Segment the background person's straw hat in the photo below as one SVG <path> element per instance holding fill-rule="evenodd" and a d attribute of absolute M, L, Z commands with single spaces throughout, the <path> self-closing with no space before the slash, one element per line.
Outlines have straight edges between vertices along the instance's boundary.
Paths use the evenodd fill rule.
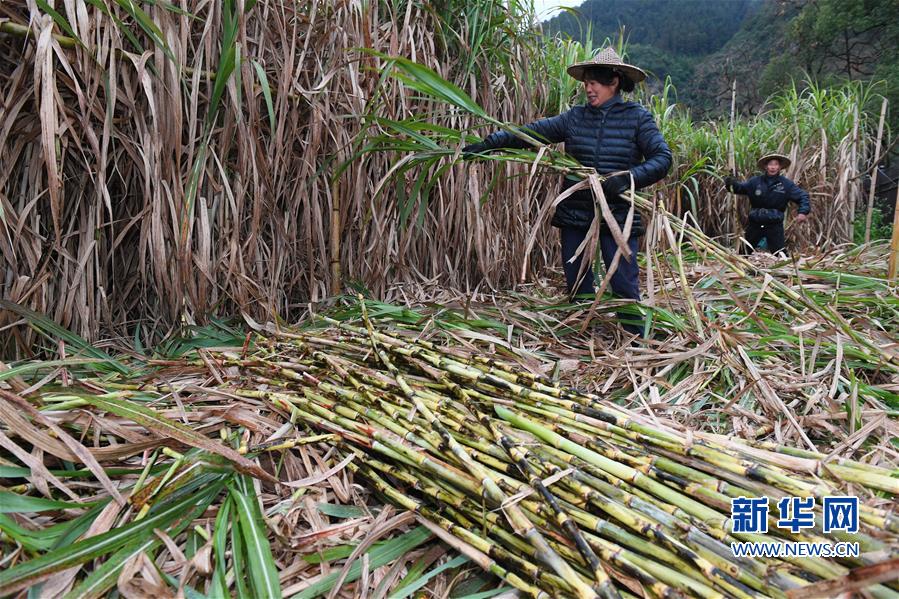
<path fill-rule="evenodd" d="M 778 153 L 769 153 L 759 158 L 757 164 L 759 168 L 764 171 L 768 162 L 773 159 L 777 159 L 780 163 L 781 169 L 785 169 L 789 167 L 792 161 L 785 155 Z"/>
<path fill-rule="evenodd" d="M 591 60 L 573 64 L 567 67 L 568 74 L 579 81 L 584 81 L 585 74 L 588 69 L 598 67 L 603 67 L 610 68 L 626 76 L 636 84 L 642 81 L 646 78 L 646 73 L 641 69 L 637 67 L 623 62 L 623 61 L 614 48 L 608 47 L 600 50 L 596 54 Z"/>

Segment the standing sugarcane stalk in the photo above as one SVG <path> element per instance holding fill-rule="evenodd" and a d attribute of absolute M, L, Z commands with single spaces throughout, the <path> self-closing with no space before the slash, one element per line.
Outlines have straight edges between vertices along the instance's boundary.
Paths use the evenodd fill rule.
<path fill-rule="evenodd" d="M 895 284 L 899 278 L 899 185 L 897 185 L 891 241 L 890 248 L 890 255 L 888 265 L 888 280 Z"/>
<path fill-rule="evenodd" d="M 730 118 L 728 130 L 728 169 L 731 177 L 736 178 L 737 176 L 735 154 L 735 141 L 734 136 L 736 104 L 736 78 L 732 83 L 732 90 L 730 112 Z M 728 190 L 727 196 L 727 202 L 725 207 L 726 213 L 730 215 L 734 214 L 733 206 L 736 202 L 736 194 Z"/>
<path fill-rule="evenodd" d="M 873 163 L 874 167 L 872 172 L 866 214 L 864 243 L 866 244 L 870 242 L 873 208 L 878 172 L 877 164 L 880 162 L 880 152 L 885 119 L 888 105 L 888 100 L 884 97 L 883 99 L 879 122 Z"/>

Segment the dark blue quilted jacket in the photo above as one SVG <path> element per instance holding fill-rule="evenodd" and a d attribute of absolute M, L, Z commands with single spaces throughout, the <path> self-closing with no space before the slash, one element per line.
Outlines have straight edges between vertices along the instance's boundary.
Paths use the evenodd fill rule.
<path fill-rule="evenodd" d="M 634 177 L 637 189 L 648 186 L 664 178 L 672 163 L 672 155 L 651 114 L 638 103 L 626 102 L 617 95 L 601 106 L 579 105 L 557 116 L 536 121 L 523 127 L 526 133 L 546 143 L 564 142 L 566 152 L 585 166 L 595 168 L 600 175 L 629 169 Z M 594 215 L 592 194 L 588 189 L 577 193 L 558 204 L 552 223 L 556 227 L 589 227 Z M 506 148 L 524 148 L 530 145 L 507 131 L 498 131 L 487 137 L 483 142 L 489 149 Z M 617 222 L 623 226 L 630 205 L 627 201 L 617 198 L 608 198 Z M 634 218 L 632 235 L 641 235 L 644 229 L 638 211 Z M 563 189 L 574 185 L 577 181 L 565 179 Z"/>
<path fill-rule="evenodd" d="M 809 195 L 791 180 L 781 175 L 772 177 L 766 174 L 751 178 L 743 183 L 733 184 L 732 191 L 737 194 L 749 196 L 751 207 L 748 220 L 761 224 L 782 222 L 789 201 L 796 203 L 800 214 L 809 214 L 811 209 Z"/>

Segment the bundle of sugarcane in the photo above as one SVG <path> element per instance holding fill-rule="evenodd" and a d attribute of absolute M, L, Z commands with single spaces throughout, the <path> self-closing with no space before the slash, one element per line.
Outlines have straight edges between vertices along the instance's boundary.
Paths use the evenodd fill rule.
<path fill-rule="evenodd" d="M 558 386 L 547 378 L 495 360 L 376 327 L 365 317 L 365 328 L 330 320 L 332 334 L 277 332 L 252 358 L 253 388 L 231 389 L 236 394 L 263 400 L 290 413 L 294 421 L 340 436 L 355 459 L 349 465 L 393 504 L 414 511 L 443 540 L 516 588 L 533 596 L 613 597 L 618 596 L 785 597 L 793 589 L 847 575 L 851 568 L 881 564 L 879 572 L 899 558 L 899 519 L 885 507 L 899 494 L 899 481 L 890 470 L 786 447 L 748 443 L 706 435 L 684 435 L 646 421 L 593 396 Z M 789 530 L 775 526 L 774 507 L 783 496 L 822 499 L 851 493 L 863 495 L 859 508 L 860 531 L 823 531 L 819 517 L 808 529 Z M 735 558 L 731 543 L 769 541 L 825 544 L 858 542 L 861 555 L 842 558 Z M 733 499 L 768 497 L 770 534 L 735 531 L 730 517 Z M 896 583 L 873 585 L 867 590 L 873 597 L 899 597 Z"/>

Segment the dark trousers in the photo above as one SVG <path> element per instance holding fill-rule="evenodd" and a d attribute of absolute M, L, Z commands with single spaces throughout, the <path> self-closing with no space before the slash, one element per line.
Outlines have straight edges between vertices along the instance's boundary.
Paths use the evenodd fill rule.
<path fill-rule="evenodd" d="M 752 246 L 753 250 L 757 249 L 762 238 L 766 238 L 766 245 L 768 250 L 772 253 L 783 250 L 785 246 L 785 236 L 783 222 L 777 222 L 762 224 L 749 221 L 746 225 L 744 232 L 744 236 L 747 241 Z"/>
<path fill-rule="evenodd" d="M 580 228 L 562 227 L 560 232 L 563 267 L 569 293 L 574 289 L 582 261 L 586 261 L 589 265 L 583 280 L 577 288 L 577 294 L 594 295 L 594 278 L 592 266 L 592 256 L 584 253 L 581 258 L 573 263 L 569 261 L 585 238 L 588 230 Z M 614 294 L 620 297 L 640 301 L 641 297 L 639 286 L 639 269 L 637 261 L 637 238 L 631 238 L 628 244 L 632 254 L 630 260 L 622 256 L 615 272 L 612 276 L 609 286 Z M 600 235 L 600 248 L 604 266 L 608 269 L 616 253 L 617 245 L 612 234 L 603 230 Z M 618 312 L 619 319 L 628 323 L 623 325 L 626 330 L 642 336 L 643 330 L 641 319 L 631 314 Z"/>

